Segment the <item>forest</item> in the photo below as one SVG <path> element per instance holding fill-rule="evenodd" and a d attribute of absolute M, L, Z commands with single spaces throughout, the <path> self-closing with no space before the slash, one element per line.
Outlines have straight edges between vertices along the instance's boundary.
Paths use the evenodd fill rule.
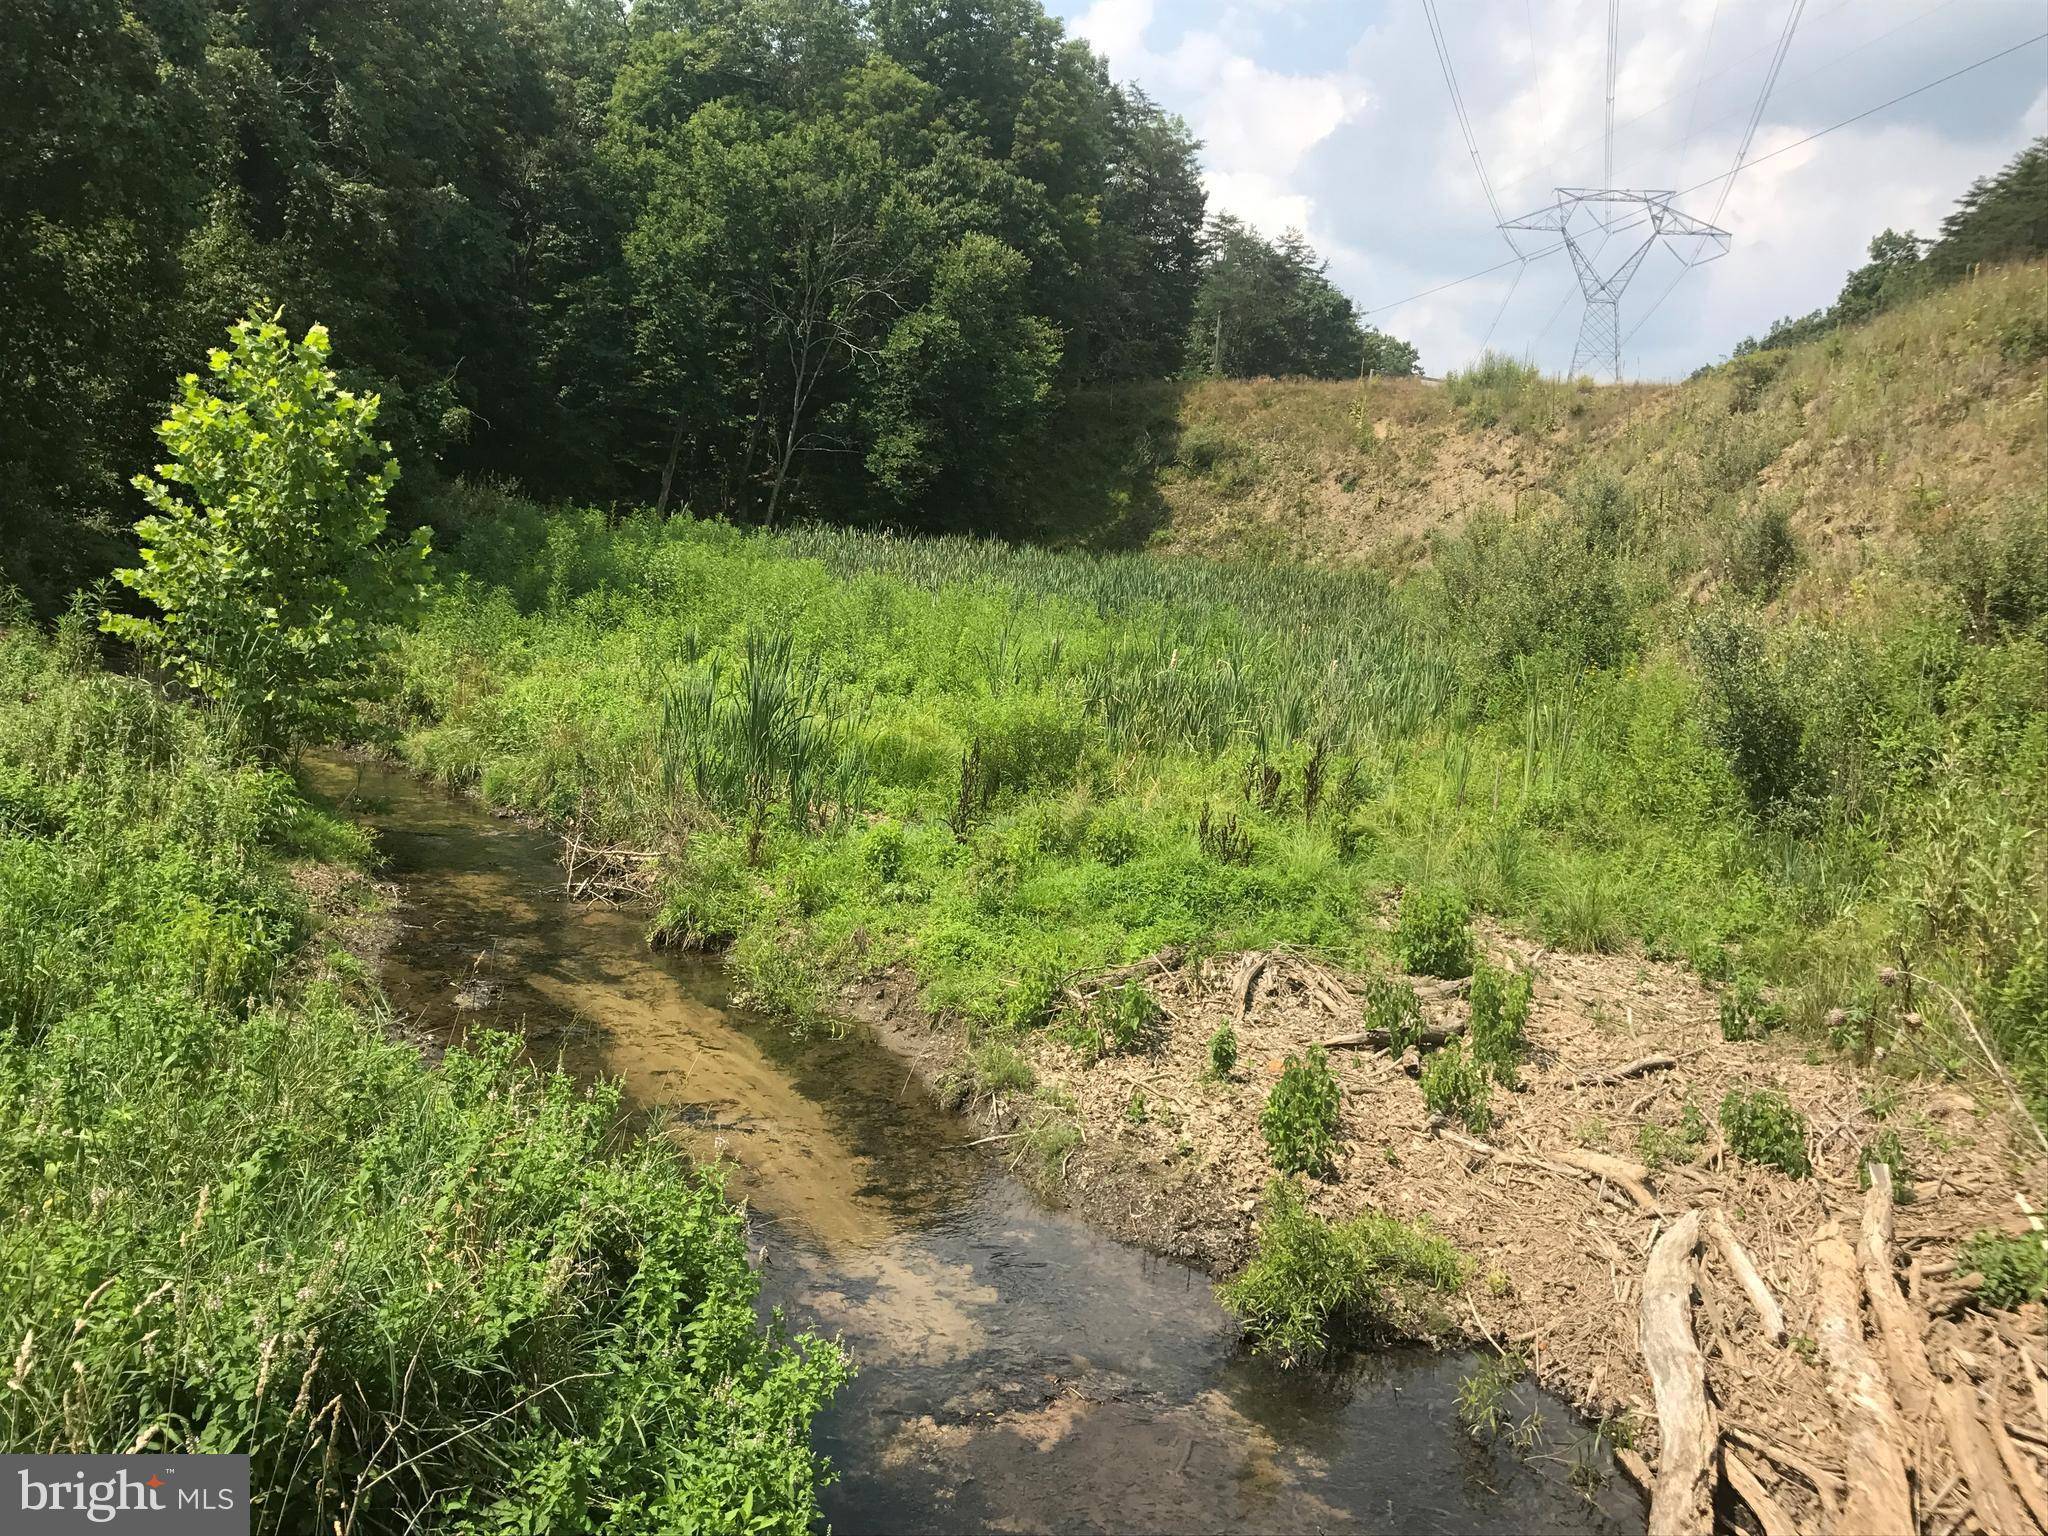
<path fill-rule="evenodd" d="M 1711 1292 L 1717 1338 L 1697 1374 L 1755 1447 L 1821 1435 L 1796 1461 L 1715 1460 L 1763 1528 L 1820 1528 L 1869 1439 L 1838 1352 L 1912 1302 L 1900 1396 L 1958 1415 L 1948 1442 L 1886 1441 L 1926 1531 L 1953 1495 L 2020 1510 L 2032 1461 L 1966 1462 L 1974 1423 L 2048 1446 L 2039 1345 L 2048 1257 L 2021 1191 L 2048 1175 L 2048 141 L 1970 185 L 1931 240 L 1886 229 L 1835 300 L 1671 384 L 1596 385 L 1490 352 L 1426 379 L 1415 347 L 1370 326 L 1306 239 L 1209 209 L 1191 133 L 1029 0 L 31 1 L 0 44 L 0 594 L 0 1450 L 250 1455 L 255 1530 L 810 1531 L 909 1466 L 1085 1445 L 1060 1422 L 1228 1423 L 1247 1459 L 1212 1470 L 1238 1499 L 1281 1459 L 1310 1487 L 1324 1440 L 1279 1446 L 1257 1403 L 1320 1424 L 1355 1353 L 1396 1339 L 1470 1352 L 1453 1428 L 1486 1496 L 1544 1464 L 1592 1531 L 1604 1488 L 1688 1454 L 1650 1337 Z M 822 1138 L 853 1205 L 875 1195 L 881 1131 L 834 1143 L 817 1047 L 872 1051 L 889 1083 L 884 1118 L 945 1125 L 940 1151 L 997 1190 L 1004 1255 L 1054 1206 L 1074 1225 L 1027 1262 L 1185 1336 L 1232 1330 L 1194 1388 L 1089 1375 L 1086 1360 L 957 1345 L 1016 1307 L 986 1272 L 808 1248 L 724 1141 L 779 1119 Z M 405 831 L 363 783 L 367 764 L 546 847 L 544 890 L 520 896 L 558 938 L 605 911 L 679 1017 L 712 1019 L 775 1107 L 693 1101 L 685 1069 L 578 1071 L 603 1017 L 539 1035 L 497 1008 L 509 947 L 473 944 L 427 990 L 475 1016 L 438 1034 L 396 1007 L 390 979 L 431 948 Z M 901 1407 L 904 1358 L 853 1341 L 871 1312 L 978 1381 L 963 1398 Z M 1513 1403 L 1541 1386 L 1582 1431 L 1567 1470 Z M 1159 1273 L 1194 1313 L 1122 1301 Z M 618 975 L 599 978 L 622 1018 L 657 1012 Z M 1078 1227 L 1146 1251 L 1103 1261 Z"/>

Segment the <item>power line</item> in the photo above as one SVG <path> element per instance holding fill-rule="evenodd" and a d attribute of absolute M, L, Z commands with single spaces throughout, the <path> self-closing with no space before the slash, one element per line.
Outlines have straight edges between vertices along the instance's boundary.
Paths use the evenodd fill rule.
<path fill-rule="evenodd" d="M 1711 50 L 1718 23 L 1720 0 L 1716 0 L 1700 61 L 1694 89 L 1688 111 L 1684 142 L 1679 152 L 1678 163 L 1682 165 L 1686 151 L 1690 144 L 1701 91 L 1706 75 L 1706 68 L 1711 58 Z"/>
<path fill-rule="evenodd" d="M 1605 141 L 1602 186 L 1613 187 L 1613 156 L 1614 122 L 1619 46 L 1619 0 L 1609 0 L 1607 31 L 1607 66 L 1605 96 Z"/>
<path fill-rule="evenodd" d="M 1793 40 L 1807 0 L 1792 0 L 1776 52 L 1767 70 L 1758 98 L 1738 147 L 1732 167 L 1722 186 L 1710 222 L 1718 221 L 1737 176 L 1742 169 Z"/>
<path fill-rule="evenodd" d="M 1456 76 L 1444 30 L 1434 0 L 1424 0 L 1424 7 L 1433 43 L 1459 126 L 1488 204 L 1497 225 L 1504 221 L 1500 203 L 1486 169 Z M 1502 232 L 1510 248 L 1520 255 L 1519 247 Z"/>
<path fill-rule="evenodd" d="M 1519 268 L 1490 325 L 1482 340 L 1482 352 L 1487 348 L 1522 278 L 1526 272 L 1528 263 L 1524 261 Z"/>
<path fill-rule="evenodd" d="M 1749 161 L 1745 168 L 1760 165 L 2013 54 L 2048 39 L 2048 32 L 2042 32 L 1968 64 L 1940 77 Z M 1386 304 L 1360 312 L 1366 314 L 1381 314 L 1517 264 L 1517 259 L 1512 258 Z M 1732 173 L 1724 172 L 1671 195 L 1676 199 L 1722 181 Z M 1563 241 L 1528 254 L 1530 262 L 1564 249 Z M 1641 217 L 1613 227 L 1616 234 L 1645 222 Z"/>

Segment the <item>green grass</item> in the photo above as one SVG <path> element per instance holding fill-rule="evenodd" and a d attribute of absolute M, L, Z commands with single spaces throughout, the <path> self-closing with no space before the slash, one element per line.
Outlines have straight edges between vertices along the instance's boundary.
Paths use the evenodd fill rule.
<path fill-rule="evenodd" d="M 1369 1210 L 1334 1224 L 1308 1210 L 1298 1187 L 1278 1179 L 1269 1187 L 1261 1212 L 1258 1253 L 1235 1279 L 1218 1287 L 1218 1298 L 1241 1322 L 1254 1348 L 1287 1364 L 1309 1363 L 1341 1348 L 1390 1335 L 1414 1336 L 1442 1330 L 1442 1298 L 1463 1286 L 1469 1265 L 1451 1244 L 1428 1227 Z"/>
<path fill-rule="evenodd" d="M 825 1468 L 809 1447 L 808 1423 L 846 1373 L 835 1346 L 763 1333 L 740 1211 L 664 1144 L 620 1134 L 617 1095 L 518 1065 L 510 1039 L 488 1037 L 430 1069 L 335 981 L 307 980 L 299 951 L 312 925 L 287 862 L 364 856 L 360 833 L 306 806 L 287 777 L 236 760 L 188 709 L 96 668 L 75 624 L 50 645 L 18 626 L 0 628 L 0 1245 L 0 1347 L 14 1363 L 0 1403 L 0 1446 L 41 1452 L 238 1451 L 251 1456 L 256 1530 L 808 1531 Z"/>
<path fill-rule="evenodd" d="M 981 1026 L 1037 1027 L 1069 981 L 1176 944 L 1196 953 L 1292 945 L 1362 969 L 1470 970 L 1460 904 L 1575 951 L 1638 949 L 1762 991 L 1790 1027 L 1818 1036 L 1835 1008 L 1864 1021 L 1873 1044 L 1941 1072 L 1964 1064 L 1951 1018 L 1916 1029 L 1876 973 L 1899 950 L 1961 994 L 2037 1100 L 2048 1087 L 2048 870 L 2034 852 L 2048 817 L 2048 581 L 2036 486 L 1928 523 L 1919 542 L 1810 611 L 1798 593 L 1839 566 L 1803 561 L 1771 607 L 1719 581 L 1730 531 L 1755 522 L 1757 475 L 1820 420 L 1859 434 L 1921 386 L 1894 370 L 1880 391 L 1849 369 L 1896 370 L 1906 340 L 1980 406 L 1956 430 L 2001 431 L 2012 368 L 1984 343 L 1932 337 L 1916 310 L 1846 342 L 1848 360 L 1793 354 L 1750 385 L 1713 373 L 1608 426 L 1526 516 L 1478 515 L 1405 576 L 802 528 L 781 534 L 535 506 L 472 489 L 451 509 L 443 595 L 400 646 L 390 732 L 412 764 L 502 804 L 581 824 L 587 836 L 666 850 L 658 930 L 667 940 L 727 946 L 736 977 L 758 1002 L 800 1020 L 826 1012 L 849 977 L 898 965 L 916 975 L 926 1006 Z M 1941 296 L 1942 315 L 1996 330 L 2043 282 L 1988 280 Z M 1417 903 L 1390 943 L 1378 913 L 1390 887 Z"/>

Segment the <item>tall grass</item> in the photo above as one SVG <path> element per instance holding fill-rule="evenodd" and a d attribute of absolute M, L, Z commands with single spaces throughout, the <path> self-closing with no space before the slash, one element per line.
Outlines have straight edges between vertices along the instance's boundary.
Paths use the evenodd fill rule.
<path fill-rule="evenodd" d="M 13 1362 L 0 1402 L 0 1446 L 35 1452 L 238 1451 L 251 1456 L 255 1531 L 809 1530 L 824 1466 L 808 1447 L 807 1424 L 845 1372 L 837 1349 L 809 1338 L 786 1344 L 757 1325 L 741 1217 L 711 1174 L 691 1172 L 665 1145 L 619 1135 L 616 1094 L 518 1066 L 510 1040 L 456 1050 L 432 1070 L 332 982 L 308 980 L 298 951 L 311 926 L 291 871 L 309 859 L 362 857 L 361 835 L 304 805 L 289 780 L 228 755 L 192 713 L 14 625 L 0 628 L 0 1150 L 0 1350 Z"/>

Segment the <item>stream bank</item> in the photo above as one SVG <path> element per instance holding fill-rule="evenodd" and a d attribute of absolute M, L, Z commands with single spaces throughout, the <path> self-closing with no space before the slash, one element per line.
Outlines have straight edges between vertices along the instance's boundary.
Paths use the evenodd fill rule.
<path fill-rule="evenodd" d="M 825 1501 L 835 1531 L 1640 1531 L 1642 1504 L 1626 1483 L 1606 1482 L 1589 1497 L 1573 1485 L 1574 1459 L 1602 1459 L 1564 1405 L 1525 1388 L 1534 1455 L 1474 1441 L 1456 1421 L 1456 1394 L 1470 1358 L 1408 1349 L 1358 1356 L 1331 1374 L 1284 1373 L 1245 1354 L 1203 1275 L 1043 1206 L 976 1141 L 979 1129 L 942 1109 L 898 1059 L 859 1032 L 803 1040 L 731 1006 L 718 967 L 701 957 L 650 953 L 637 912 L 567 902 L 552 839 L 384 767 L 321 755 L 307 761 L 308 783 L 376 828 L 398 908 L 380 979 L 409 1029 L 444 1041 L 478 1029 L 517 1029 L 535 1059 L 620 1079 L 630 1100 L 699 1155 L 722 1157 L 752 1217 L 765 1299 L 793 1322 L 841 1333 L 862 1371 L 818 1424 L 819 1442 L 842 1472 Z"/>

